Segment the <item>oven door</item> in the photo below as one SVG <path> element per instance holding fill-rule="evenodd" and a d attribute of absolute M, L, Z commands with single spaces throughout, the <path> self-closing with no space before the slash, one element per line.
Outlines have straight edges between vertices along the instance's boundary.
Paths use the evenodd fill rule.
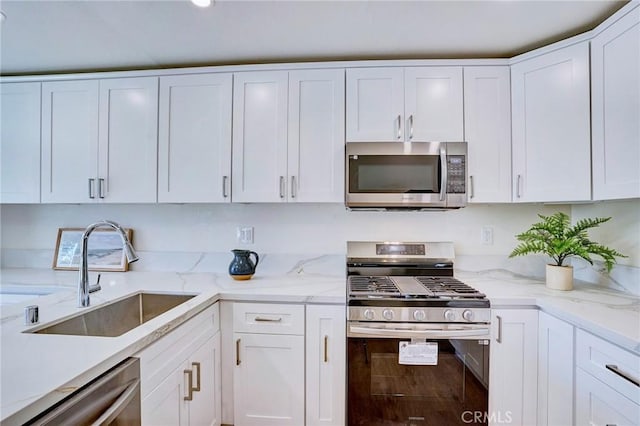
<path fill-rule="evenodd" d="M 424 337 L 436 330 L 414 332 L 416 337 L 412 337 L 411 332 L 405 329 L 405 335 L 391 336 L 389 329 L 367 326 L 349 326 L 347 361 L 348 365 L 347 408 L 348 425 L 387 426 L 399 425 L 424 426 L 487 424 L 488 400 L 488 365 L 489 349 L 488 326 L 483 324 L 487 334 L 480 335 L 477 327 L 465 331 L 461 330 L 454 331 L 452 338 L 448 338 L 445 331 L 435 334 L 439 337 Z M 367 336 L 364 329 L 372 327 L 374 332 Z"/>

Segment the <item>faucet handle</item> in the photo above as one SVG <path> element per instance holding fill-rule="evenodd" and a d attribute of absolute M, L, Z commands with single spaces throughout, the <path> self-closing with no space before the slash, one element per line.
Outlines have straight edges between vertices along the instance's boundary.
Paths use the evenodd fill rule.
<path fill-rule="evenodd" d="M 100 282 L 101 276 L 101 274 L 98 274 L 96 282 L 94 285 L 89 285 L 89 293 L 93 293 L 101 290 Z"/>

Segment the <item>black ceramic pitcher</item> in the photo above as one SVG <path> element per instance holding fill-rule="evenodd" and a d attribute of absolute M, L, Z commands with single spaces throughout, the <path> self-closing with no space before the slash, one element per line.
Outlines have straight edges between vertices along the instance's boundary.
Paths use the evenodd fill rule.
<path fill-rule="evenodd" d="M 229 266 L 229 273 L 234 280 L 247 280 L 252 277 L 259 262 L 259 258 L 258 253 L 248 250 L 235 249 L 231 251 L 234 253 L 234 258 Z M 255 259 L 255 264 L 251 259 L 250 255 L 254 255 Z"/>

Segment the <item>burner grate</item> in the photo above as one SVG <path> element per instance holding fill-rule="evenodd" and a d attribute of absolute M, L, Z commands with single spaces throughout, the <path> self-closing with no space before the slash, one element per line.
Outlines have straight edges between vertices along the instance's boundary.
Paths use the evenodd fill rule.
<path fill-rule="evenodd" d="M 391 294 L 395 295 L 401 292 L 392 280 L 385 276 L 349 276 L 349 284 L 350 292 L 354 294 L 375 294 L 379 295 L 386 294 Z"/>
<path fill-rule="evenodd" d="M 428 277 L 415 277 L 415 279 L 423 285 L 427 289 L 433 292 L 435 297 L 448 297 L 471 298 L 482 298 L 487 297 L 482 293 L 456 279 L 451 277 L 430 276 Z"/>

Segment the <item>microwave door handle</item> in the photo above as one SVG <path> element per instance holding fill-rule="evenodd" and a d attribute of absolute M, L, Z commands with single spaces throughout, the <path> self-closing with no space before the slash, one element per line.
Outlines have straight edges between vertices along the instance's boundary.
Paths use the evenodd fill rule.
<path fill-rule="evenodd" d="M 446 197 L 447 184 L 448 176 L 447 163 L 446 150 L 443 145 L 440 149 L 441 174 L 441 182 L 440 197 L 440 201 L 445 201 Z"/>

